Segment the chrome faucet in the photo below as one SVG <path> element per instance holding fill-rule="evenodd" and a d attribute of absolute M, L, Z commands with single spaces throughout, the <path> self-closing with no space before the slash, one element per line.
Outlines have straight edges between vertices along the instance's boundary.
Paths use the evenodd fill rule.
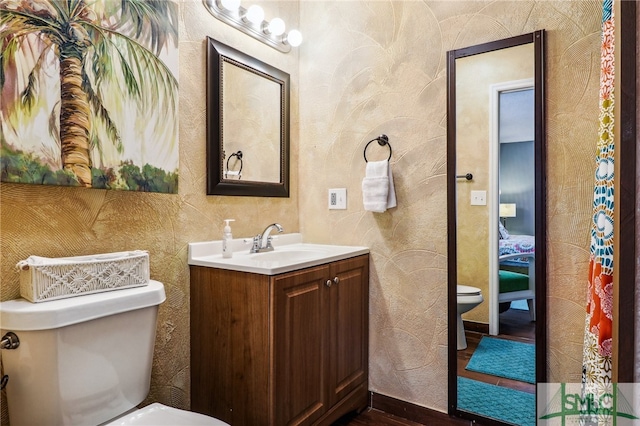
<path fill-rule="evenodd" d="M 249 253 L 258 253 L 262 252 L 273 251 L 274 249 L 272 245 L 271 240 L 270 234 L 273 229 L 277 229 L 278 233 L 282 233 L 284 230 L 282 226 L 277 223 L 273 223 L 266 227 L 264 231 L 260 234 L 256 235 L 253 239 L 253 245 Z"/>

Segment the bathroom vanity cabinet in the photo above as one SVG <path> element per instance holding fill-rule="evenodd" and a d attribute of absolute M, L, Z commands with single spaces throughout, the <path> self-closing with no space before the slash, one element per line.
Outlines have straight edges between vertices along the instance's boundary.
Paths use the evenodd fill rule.
<path fill-rule="evenodd" d="M 214 416 L 234 426 L 239 425 L 328 425 L 348 412 L 365 408 L 368 401 L 368 305 L 369 254 L 272 276 L 191 265 L 191 409 L 195 411 Z"/>

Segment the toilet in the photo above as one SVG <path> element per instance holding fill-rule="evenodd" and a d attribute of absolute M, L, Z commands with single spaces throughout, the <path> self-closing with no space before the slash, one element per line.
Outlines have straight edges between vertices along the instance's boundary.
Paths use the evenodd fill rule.
<path fill-rule="evenodd" d="M 463 322 L 461 315 L 473 309 L 481 303 L 483 302 L 483 297 L 480 289 L 475 287 L 463 285 L 457 285 L 457 350 L 462 350 L 467 348 L 466 340 Z"/>
<path fill-rule="evenodd" d="M 11 332 L 18 336 L 19 344 L 16 349 L 2 349 L 4 372 L 9 378 L 6 388 L 10 424 L 14 426 L 31 425 L 198 425 L 223 426 L 228 424 L 211 417 L 154 403 L 140 409 L 136 408 L 149 393 L 158 307 L 166 298 L 163 283 L 151 280 L 148 285 L 38 303 L 20 299 L 0 303 L 1 337 Z"/>

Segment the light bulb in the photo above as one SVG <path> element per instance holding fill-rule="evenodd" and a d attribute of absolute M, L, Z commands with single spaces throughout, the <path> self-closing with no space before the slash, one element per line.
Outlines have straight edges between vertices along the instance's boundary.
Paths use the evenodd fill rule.
<path fill-rule="evenodd" d="M 276 36 L 278 36 L 282 35 L 285 31 L 285 22 L 280 18 L 274 18 L 274 19 L 270 21 L 267 27 L 268 34 L 272 34 Z"/>
<path fill-rule="evenodd" d="M 236 11 L 240 8 L 241 0 L 221 0 L 220 3 L 224 9 L 231 11 Z"/>
<path fill-rule="evenodd" d="M 286 37 L 286 42 L 292 46 L 295 47 L 299 46 L 302 42 L 302 37 L 301 33 L 297 30 L 290 30 Z"/>
<path fill-rule="evenodd" d="M 264 11 L 260 6 L 256 5 L 252 5 L 247 11 L 245 17 L 248 21 L 254 24 L 260 24 L 264 19 Z"/>

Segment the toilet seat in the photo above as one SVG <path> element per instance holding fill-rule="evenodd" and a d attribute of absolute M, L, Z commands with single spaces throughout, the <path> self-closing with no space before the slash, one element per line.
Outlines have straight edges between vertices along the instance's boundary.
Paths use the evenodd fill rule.
<path fill-rule="evenodd" d="M 178 409 L 170 407 L 157 403 L 153 403 L 143 408 L 134 411 L 109 423 L 104 426 L 174 426 L 178 425 L 185 426 L 229 426 L 228 424 L 212 417 L 197 413 Z"/>
<path fill-rule="evenodd" d="M 470 286 L 464 285 L 459 285 L 461 284 L 457 285 L 457 295 L 464 295 L 462 296 L 469 295 L 480 295 L 482 291 L 478 288 Z"/>

